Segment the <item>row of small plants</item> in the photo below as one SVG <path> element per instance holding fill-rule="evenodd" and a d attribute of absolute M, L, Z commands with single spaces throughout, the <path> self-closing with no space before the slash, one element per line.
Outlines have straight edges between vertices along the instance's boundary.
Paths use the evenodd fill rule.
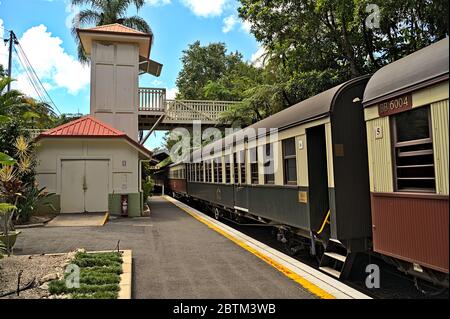
<path fill-rule="evenodd" d="M 120 288 L 120 276 L 122 273 L 122 264 L 123 262 L 121 253 L 117 252 L 105 253 L 97 253 L 91 254 L 79 252 L 75 256 L 71 263 L 79 267 L 79 287 L 74 287 L 68 284 L 68 277 L 73 275 L 73 273 L 66 273 L 64 280 L 57 280 L 49 282 L 49 291 L 51 295 L 58 296 L 65 295 L 72 299 L 117 299 Z"/>

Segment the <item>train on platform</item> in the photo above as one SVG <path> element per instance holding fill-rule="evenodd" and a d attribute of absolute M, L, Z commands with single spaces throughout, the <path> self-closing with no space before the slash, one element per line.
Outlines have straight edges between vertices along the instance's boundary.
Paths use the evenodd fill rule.
<path fill-rule="evenodd" d="M 225 143 L 232 135 L 209 145 L 215 152 L 200 150 L 193 152 L 190 163 L 175 163 L 159 174 L 166 187 L 175 197 L 200 203 L 218 219 L 223 218 L 237 222 L 252 219 L 275 228 L 278 238 L 292 254 L 305 251 L 318 258 L 321 270 L 341 279 L 348 276 L 358 255 L 376 255 L 408 274 L 448 288 L 449 257 L 449 41 L 447 38 L 382 68 L 374 74 L 353 79 L 290 107 L 251 126 L 258 133 L 268 129 L 277 129 L 276 138 L 268 139 L 268 132 Z M 266 168 L 276 167 L 272 172 Z"/>

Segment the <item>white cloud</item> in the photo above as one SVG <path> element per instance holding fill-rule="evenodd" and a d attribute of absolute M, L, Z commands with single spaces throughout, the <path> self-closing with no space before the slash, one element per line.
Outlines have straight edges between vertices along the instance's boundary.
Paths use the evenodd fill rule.
<path fill-rule="evenodd" d="M 242 22 L 241 29 L 242 30 L 247 33 L 250 33 L 251 31 L 251 26 L 252 26 L 250 22 L 246 20 Z"/>
<path fill-rule="evenodd" d="M 151 6 L 162 6 L 166 5 L 171 4 L 171 0 L 146 0 L 145 2 Z"/>
<path fill-rule="evenodd" d="M 62 45 L 63 41 L 59 38 L 52 35 L 44 24 L 28 29 L 19 40 L 19 41 L 31 64 L 46 88 L 54 89 L 63 88 L 67 90 L 70 94 L 76 94 L 90 83 L 90 75 L 89 66 L 83 65 L 72 56 L 66 53 Z M 19 70 L 22 72 L 16 77 L 20 83 L 16 84 L 23 89 L 26 94 L 34 95 L 34 91 L 26 85 L 24 70 Z"/>
<path fill-rule="evenodd" d="M 187 7 L 192 10 L 195 15 L 203 17 L 207 17 L 220 16 L 224 10 L 224 9 L 227 4 L 228 0 L 181 0 L 182 3 Z"/>
<path fill-rule="evenodd" d="M 172 100 L 175 99 L 176 96 L 179 91 L 178 92 L 178 88 L 167 88 L 166 91 L 166 97 L 168 100 Z"/>
<path fill-rule="evenodd" d="M 267 52 L 265 48 L 261 46 L 251 57 L 251 63 L 256 67 L 260 68 L 264 66 L 266 56 Z"/>
<path fill-rule="evenodd" d="M 8 37 L 4 29 L 4 23 L 2 19 L 0 19 L 0 64 L 2 64 L 6 70 L 8 62 L 8 49 L 7 47 L 1 38 L 6 38 Z"/>
<path fill-rule="evenodd" d="M 66 5 L 65 12 L 69 14 L 68 15 L 66 18 L 65 23 L 66 27 L 70 29 L 72 28 L 73 19 L 77 16 L 80 11 L 80 8 L 77 6 L 73 6 L 70 2 Z"/>
<path fill-rule="evenodd" d="M 239 29 L 243 32 L 248 33 L 250 33 L 251 29 L 251 24 L 250 22 L 245 20 L 241 20 L 238 16 L 234 15 L 231 15 L 223 19 L 223 25 L 222 29 L 223 33 L 229 33 L 229 32 L 234 30 L 236 26 L 240 25 Z"/>
<path fill-rule="evenodd" d="M 238 24 L 238 19 L 233 15 L 231 15 L 227 17 L 223 20 L 224 26 L 223 24 L 222 31 L 225 33 L 227 33 L 233 30 L 233 29 L 237 22 Z"/>

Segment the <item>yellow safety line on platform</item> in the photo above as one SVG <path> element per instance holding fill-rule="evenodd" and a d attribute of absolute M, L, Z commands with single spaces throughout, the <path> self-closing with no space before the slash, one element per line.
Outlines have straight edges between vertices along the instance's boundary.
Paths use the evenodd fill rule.
<path fill-rule="evenodd" d="M 103 221 L 101 226 L 104 226 L 108 220 L 109 218 L 109 213 L 106 213 Z"/>
<path fill-rule="evenodd" d="M 323 299 L 336 299 L 334 296 L 292 271 L 286 267 L 277 262 L 271 258 L 265 255 L 236 238 L 194 213 L 187 209 L 179 205 L 168 196 L 164 196 L 165 199 L 173 204 L 207 226 L 212 229 L 219 233 L 233 242 L 256 256 L 270 265 L 282 273 L 286 276 L 294 281 L 313 294 Z"/>

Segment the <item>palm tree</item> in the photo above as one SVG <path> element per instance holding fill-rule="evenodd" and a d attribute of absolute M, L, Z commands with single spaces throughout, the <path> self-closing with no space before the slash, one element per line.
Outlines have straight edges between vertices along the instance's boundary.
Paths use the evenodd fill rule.
<path fill-rule="evenodd" d="M 21 92 L 13 89 L 6 93 L 6 88 L 13 80 L 7 77 L 0 77 L 0 123 L 6 122 L 13 118 L 20 119 L 26 124 L 34 128 L 47 128 L 56 116 L 50 105 L 44 102 L 40 102 L 32 98 L 25 95 Z"/>
<path fill-rule="evenodd" d="M 76 32 L 77 28 L 81 26 L 93 25 L 97 26 L 118 23 L 145 33 L 152 34 L 151 28 L 144 19 L 137 15 L 127 17 L 126 14 L 129 7 L 133 4 L 138 11 L 145 3 L 145 0 L 71 0 L 71 4 L 74 6 L 79 6 L 88 5 L 92 8 L 81 10 L 73 20 L 72 32 L 78 44 L 78 57 L 81 62 L 88 63 L 89 61 L 84 52 Z"/>

